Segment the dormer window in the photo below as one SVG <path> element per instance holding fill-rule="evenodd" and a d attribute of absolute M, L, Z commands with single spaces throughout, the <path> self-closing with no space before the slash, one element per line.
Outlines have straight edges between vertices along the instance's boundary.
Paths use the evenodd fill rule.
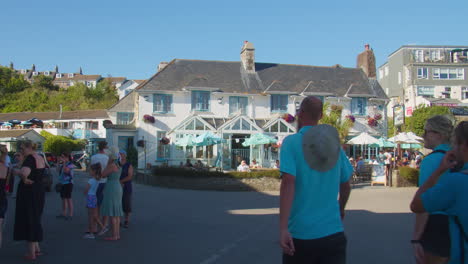
<path fill-rule="evenodd" d="M 26 74 L 27 72 L 27 70 L 23 69 L 21 70 L 21 74 Z"/>
<path fill-rule="evenodd" d="M 73 78 L 74 76 L 74 74 L 73 73 L 69 73 L 68 76 L 68 78 Z"/>
<path fill-rule="evenodd" d="M 424 62 L 424 54 L 423 50 L 415 50 L 414 52 L 414 56 L 415 62 Z"/>
<path fill-rule="evenodd" d="M 62 78 L 62 74 L 61 73 L 57 73 L 56 76 L 56 78 Z"/>
<path fill-rule="evenodd" d="M 430 53 L 430 57 L 432 61 L 439 61 L 441 57 L 441 55 L 440 50 L 432 50 Z"/>
<path fill-rule="evenodd" d="M 48 71 L 44 72 L 45 77 L 46 76 L 49 76 L 51 74 L 49 73 L 51 72 Z"/>
<path fill-rule="evenodd" d="M 39 73 L 35 71 L 34 73 L 33 71 L 33 76 L 37 76 L 38 74 Z"/>

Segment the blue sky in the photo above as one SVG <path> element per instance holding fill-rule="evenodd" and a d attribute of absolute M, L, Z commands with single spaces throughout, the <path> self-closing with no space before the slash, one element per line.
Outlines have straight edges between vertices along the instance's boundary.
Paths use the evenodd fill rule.
<path fill-rule="evenodd" d="M 30 68 L 34 62 L 38 71 L 52 70 L 58 64 L 60 72 L 76 72 L 81 65 L 85 74 L 96 74 L 126 77 L 130 79 L 145 79 L 153 76 L 160 61 L 169 61 L 175 58 L 209 60 L 239 61 L 240 49 L 244 40 L 254 43 L 256 50 L 256 62 L 265 62 L 326 66 L 340 64 L 346 67 L 355 67 L 357 54 L 364 50 L 364 44 L 369 43 L 374 50 L 378 66 L 384 63 L 388 55 L 403 45 L 411 44 L 430 45 L 468 45 L 468 2 L 464 1 L 407 1 L 363 1 L 359 0 L 337 1 L 264 1 L 244 0 L 228 1 L 210 0 L 188 1 L 152 1 L 144 0 L 122 1 L 95 0 L 67 1 L 27 1 L 3 1 L 0 11 L 0 65 L 8 65 L 11 60 L 17 69 Z"/>

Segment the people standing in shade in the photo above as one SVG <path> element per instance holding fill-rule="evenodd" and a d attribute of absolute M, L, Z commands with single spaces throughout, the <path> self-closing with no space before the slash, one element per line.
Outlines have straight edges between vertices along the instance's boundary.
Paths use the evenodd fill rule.
<path fill-rule="evenodd" d="M 122 150 L 119 152 L 120 158 L 120 164 L 121 168 L 120 183 L 122 184 L 123 190 L 122 201 L 122 205 L 123 211 L 125 215 L 123 227 L 128 229 L 129 225 L 129 218 L 132 211 L 132 194 L 133 190 L 132 181 L 134 170 L 132 165 L 127 159 L 127 155 L 126 151 Z"/>
<path fill-rule="evenodd" d="M 280 161 L 278 160 L 276 160 L 274 165 L 273 168 L 274 169 L 280 169 Z"/>
<path fill-rule="evenodd" d="M 24 257 L 29 260 L 33 260 L 42 254 L 38 243 L 43 240 L 43 231 L 41 221 L 45 200 L 45 189 L 43 183 L 43 176 L 46 168 L 45 161 L 42 157 L 35 152 L 36 146 L 31 141 L 27 140 L 20 144 L 20 150 L 25 158 L 19 173 L 21 178 L 17 192 L 16 207 L 14 229 L 14 240 L 19 241 L 24 240 L 28 242 L 28 252 Z"/>
<path fill-rule="evenodd" d="M 90 166 L 90 174 L 91 178 L 88 181 L 87 185 L 85 189 L 86 201 L 86 206 L 88 209 L 88 228 L 84 238 L 89 239 L 94 239 L 97 232 L 97 225 L 99 225 L 102 231 L 104 228 L 104 226 L 100 220 L 98 210 L 97 199 L 96 192 L 99 185 L 99 181 L 101 178 L 101 163 L 97 163 Z"/>
<path fill-rule="evenodd" d="M 120 217 L 124 216 L 122 205 L 122 196 L 123 190 L 119 179 L 121 174 L 121 170 L 117 163 L 117 153 L 111 153 L 109 157 L 109 161 L 105 170 L 103 171 L 102 176 L 107 178 L 107 182 L 103 194 L 104 198 L 102 204 L 100 208 L 100 212 L 102 216 L 110 217 L 112 234 L 110 237 L 106 237 L 105 240 L 115 241 L 120 239 Z"/>
<path fill-rule="evenodd" d="M 56 217 L 58 218 L 62 218 L 66 220 L 71 220 L 73 216 L 74 207 L 72 198 L 73 186 L 74 169 L 74 165 L 71 160 L 71 157 L 69 153 L 62 153 L 60 156 L 60 160 L 62 161 L 62 165 L 59 168 L 59 181 L 62 185 L 60 192 L 60 196 L 62 200 L 62 213 Z"/>
<path fill-rule="evenodd" d="M 413 236 L 413 241 L 418 241 L 413 243 L 414 251 L 417 263 L 445 263 L 448 261 L 450 254 L 449 222 L 447 214 L 443 212 L 435 212 L 431 214 L 425 213 L 420 213 L 416 214 L 415 225 Z M 446 152 L 450 150 L 449 142 L 452 134 L 453 128 L 452 122 L 445 116 L 437 115 L 428 119 L 425 124 L 423 137 L 424 139 L 424 147 L 433 150 L 420 164 L 419 186 L 422 186 L 439 166 Z M 442 177 L 446 177 L 444 174 Z"/>
<path fill-rule="evenodd" d="M 255 169 L 262 168 L 262 166 L 258 163 L 257 163 L 256 159 L 253 159 L 251 164 L 250 167 L 251 168 Z"/>
<path fill-rule="evenodd" d="M 9 154 L 5 145 L 0 145 L 0 249 L 2 246 L 2 237 L 3 223 L 6 213 L 8 207 L 8 203 L 6 193 L 6 185 L 7 181 L 8 167 L 6 164 L 6 156 Z"/>
<path fill-rule="evenodd" d="M 321 118 L 323 106 L 321 100 L 310 95 L 303 100 L 297 114 L 298 120 L 298 132 L 285 138 L 281 147 L 281 165 L 280 170 L 282 177 L 280 192 L 280 245 L 283 251 L 283 263 L 313 263 L 344 264 L 346 260 L 346 246 L 347 242 L 343 229 L 342 220 L 345 214 L 345 208 L 351 189 L 349 180 L 353 172 L 353 168 L 341 147 L 337 130 L 329 125 L 317 125 Z"/>
<path fill-rule="evenodd" d="M 449 242 L 444 242 L 450 244 L 449 263 L 459 264 L 457 263 L 468 264 L 468 258 L 468 191 L 468 121 L 461 121 L 455 129 L 453 146 L 453 150 L 447 152 L 440 163 L 430 176 L 418 190 L 413 199 L 410 207 L 412 211 L 418 214 L 429 213 L 430 215 L 443 213 L 448 216 L 449 230 Z M 428 133 L 432 133 L 429 128 L 426 132 L 425 139 L 431 137 Z M 421 243 L 417 240 L 412 243 Z M 426 157 L 423 162 L 433 154 Z"/>
<path fill-rule="evenodd" d="M 90 162 L 91 165 L 98 163 L 101 164 L 101 169 L 103 172 L 106 168 L 109 160 L 109 157 L 106 152 L 107 148 L 107 142 L 105 141 L 100 141 L 98 144 L 98 153 L 97 153 L 91 157 Z M 99 186 L 96 192 L 98 207 L 98 209 L 101 205 L 103 200 L 103 191 L 104 191 L 107 180 L 108 179 L 104 177 L 103 176 L 99 182 Z M 108 218 L 104 216 L 102 219 L 102 223 L 104 224 L 105 228 L 100 231 L 99 234 L 100 236 L 108 231 Z M 99 212 L 101 210 L 98 210 L 98 214 Z"/>

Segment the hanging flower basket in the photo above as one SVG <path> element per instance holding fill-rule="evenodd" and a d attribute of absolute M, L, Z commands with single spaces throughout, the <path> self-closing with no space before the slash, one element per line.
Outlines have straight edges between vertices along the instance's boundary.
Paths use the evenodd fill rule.
<path fill-rule="evenodd" d="M 144 115 L 143 117 L 143 121 L 146 123 L 155 123 L 155 119 L 154 116 L 150 115 Z"/>
<path fill-rule="evenodd" d="M 287 122 L 289 123 L 293 123 L 295 121 L 295 117 L 292 115 L 287 113 L 285 114 L 284 114 L 282 118 Z"/>
<path fill-rule="evenodd" d="M 376 120 L 376 119 L 372 117 L 368 117 L 368 125 L 372 127 L 376 127 L 378 124 L 378 120 Z"/>
<path fill-rule="evenodd" d="M 164 145 L 166 145 L 170 143 L 170 139 L 166 137 L 162 137 L 159 142 Z"/>
<path fill-rule="evenodd" d="M 376 119 L 377 121 L 382 119 L 382 115 L 380 114 L 375 114 L 374 117 L 375 121 Z"/>
<path fill-rule="evenodd" d="M 355 123 L 356 119 L 354 115 L 348 115 L 345 117 L 353 123 Z"/>

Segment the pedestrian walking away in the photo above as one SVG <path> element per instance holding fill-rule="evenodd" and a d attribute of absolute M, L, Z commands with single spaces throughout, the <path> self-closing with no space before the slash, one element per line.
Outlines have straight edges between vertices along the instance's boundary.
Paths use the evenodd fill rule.
<path fill-rule="evenodd" d="M 313 263 L 344 264 L 346 260 L 346 248 L 347 242 L 344 232 L 342 221 L 345 214 L 345 208 L 351 189 L 349 180 L 353 172 L 353 168 L 341 147 L 337 130 L 330 125 L 317 125 L 321 118 L 323 105 L 320 99 L 310 96 L 303 100 L 297 113 L 298 121 L 298 133 L 285 138 L 281 147 L 280 157 L 281 163 L 280 170 L 282 177 L 280 192 L 280 245 L 283 251 L 283 263 Z"/>

